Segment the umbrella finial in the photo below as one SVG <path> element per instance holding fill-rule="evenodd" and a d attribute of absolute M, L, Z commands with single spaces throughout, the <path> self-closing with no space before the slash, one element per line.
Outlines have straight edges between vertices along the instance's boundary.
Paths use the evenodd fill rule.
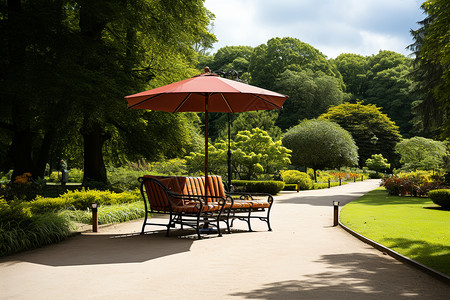
<path fill-rule="evenodd" d="M 205 70 L 205 73 L 210 73 L 210 69 L 207 65 L 204 70 Z"/>

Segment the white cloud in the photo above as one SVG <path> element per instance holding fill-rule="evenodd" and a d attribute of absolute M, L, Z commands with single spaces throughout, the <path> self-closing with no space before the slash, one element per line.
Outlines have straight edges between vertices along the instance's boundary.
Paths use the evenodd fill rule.
<path fill-rule="evenodd" d="M 355 53 L 365 55 L 377 54 L 380 49 L 396 51 L 408 56 L 409 51 L 404 49 L 412 42 L 409 32 L 410 28 L 417 28 L 416 22 L 424 18 L 419 8 L 421 1 L 417 0 L 306 0 L 229 0 L 225 1 L 213 0 L 205 0 L 205 6 L 216 15 L 214 31 L 219 41 L 215 46 L 213 52 L 222 47 L 229 45 L 246 45 L 255 47 L 274 37 L 294 37 L 313 46 L 329 57 L 335 57 L 342 53 Z"/>

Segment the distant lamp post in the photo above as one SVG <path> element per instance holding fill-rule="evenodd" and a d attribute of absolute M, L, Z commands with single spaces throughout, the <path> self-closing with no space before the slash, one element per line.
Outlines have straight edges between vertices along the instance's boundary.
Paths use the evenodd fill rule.
<path fill-rule="evenodd" d="M 337 226 L 339 221 L 339 201 L 333 201 L 333 209 L 334 213 L 333 226 Z"/>
<path fill-rule="evenodd" d="M 98 232 L 98 221 L 97 204 L 94 203 L 90 206 L 92 206 L 92 231 L 94 232 Z"/>

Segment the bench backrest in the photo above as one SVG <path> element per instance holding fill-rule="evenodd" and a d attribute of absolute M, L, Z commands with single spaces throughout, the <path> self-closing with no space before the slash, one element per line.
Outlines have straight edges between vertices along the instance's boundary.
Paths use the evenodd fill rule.
<path fill-rule="evenodd" d="M 148 202 L 152 211 L 170 212 L 170 205 L 167 192 L 164 188 L 166 185 L 170 185 L 170 179 L 162 178 L 158 176 L 151 176 L 145 175 L 142 183 L 141 190 L 142 195 L 144 198 L 146 209 L 147 209 L 147 203 L 145 199 L 148 199 Z M 152 180 L 147 180 L 150 179 L 155 179 L 158 181 Z M 144 192 L 147 196 L 145 198 Z"/>
<path fill-rule="evenodd" d="M 188 195 L 198 195 L 205 196 L 205 177 L 192 177 L 170 176 L 160 176 L 146 175 L 142 178 L 152 178 L 158 180 L 167 190 L 177 194 Z M 150 206 L 155 210 L 161 210 L 168 211 L 170 206 L 168 199 L 168 195 L 158 184 L 153 181 L 148 180 L 144 180 L 143 186 L 144 184 Z M 221 177 L 216 175 L 208 175 L 208 184 L 207 195 L 217 197 L 225 197 L 225 193 L 223 183 Z M 207 202 L 215 201 L 215 200 L 207 197 Z M 180 204 L 182 202 L 178 200 L 176 204 Z"/>

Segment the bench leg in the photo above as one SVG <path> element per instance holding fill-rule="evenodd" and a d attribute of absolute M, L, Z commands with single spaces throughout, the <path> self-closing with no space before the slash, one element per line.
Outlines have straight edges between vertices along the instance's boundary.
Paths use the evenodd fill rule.
<path fill-rule="evenodd" d="M 141 235 L 144 234 L 144 231 L 148 217 L 148 212 L 146 209 L 145 216 L 141 232 Z"/>

